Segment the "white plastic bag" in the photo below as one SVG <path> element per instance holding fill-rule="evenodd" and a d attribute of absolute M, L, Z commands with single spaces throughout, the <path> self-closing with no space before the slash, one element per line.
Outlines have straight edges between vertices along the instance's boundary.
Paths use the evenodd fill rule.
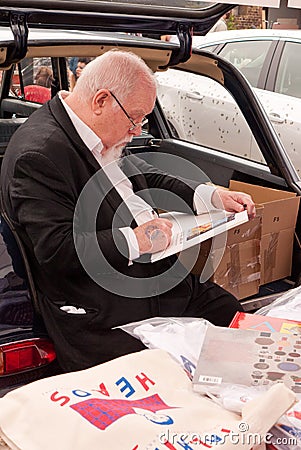
<path fill-rule="evenodd" d="M 203 319 L 186 317 L 157 317 L 137 322 L 133 322 L 119 327 L 124 331 L 141 340 L 145 346 L 151 349 L 161 349 L 166 351 L 178 361 L 184 368 L 190 378 L 193 376 L 196 365 L 206 331 L 209 322 Z"/>
<path fill-rule="evenodd" d="M 301 286 L 291 289 L 284 294 L 277 298 L 274 302 L 256 311 L 255 314 L 257 314 L 285 319 L 297 321 L 301 322 Z"/>

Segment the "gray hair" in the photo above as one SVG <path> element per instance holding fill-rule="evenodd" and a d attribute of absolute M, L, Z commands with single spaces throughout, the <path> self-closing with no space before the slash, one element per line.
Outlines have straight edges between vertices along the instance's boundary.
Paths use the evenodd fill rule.
<path fill-rule="evenodd" d="M 122 102 L 134 92 L 137 87 L 142 85 L 146 90 L 151 89 L 156 89 L 156 81 L 152 71 L 139 56 L 131 52 L 116 50 L 110 50 L 91 61 L 83 70 L 81 75 L 78 79 L 73 91 L 77 95 L 81 97 L 83 101 L 89 101 L 99 89 L 106 89 L 111 90 Z"/>

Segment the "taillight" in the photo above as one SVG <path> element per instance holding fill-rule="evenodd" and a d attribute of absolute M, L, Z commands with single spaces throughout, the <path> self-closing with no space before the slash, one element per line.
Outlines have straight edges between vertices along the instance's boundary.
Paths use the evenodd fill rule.
<path fill-rule="evenodd" d="M 0 375 L 14 374 L 25 370 L 37 368 L 53 361 L 56 357 L 56 356 L 53 344 L 49 340 L 42 338 L 36 338 L 34 339 L 7 344 L 0 346 Z"/>

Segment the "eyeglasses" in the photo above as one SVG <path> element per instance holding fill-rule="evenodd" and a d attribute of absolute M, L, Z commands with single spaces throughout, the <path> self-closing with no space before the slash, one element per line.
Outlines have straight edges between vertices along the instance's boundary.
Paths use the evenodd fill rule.
<path fill-rule="evenodd" d="M 132 131 L 139 127 L 142 127 L 149 122 L 147 118 L 144 118 L 141 122 L 137 123 L 136 124 L 133 120 L 122 105 L 115 95 L 109 90 L 110 93 L 117 103 L 128 119 L 131 123 L 132 125 L 129 129 L 129 131 Z"/>

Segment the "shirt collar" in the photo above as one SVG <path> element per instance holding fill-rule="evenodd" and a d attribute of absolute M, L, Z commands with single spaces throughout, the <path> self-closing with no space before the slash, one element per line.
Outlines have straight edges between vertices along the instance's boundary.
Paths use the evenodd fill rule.
<path fill-rule="evenodd" d="M 60 91 L 58 94 L 61 101 L 65 109 L 77 132 L 84 143 L 89 149 L 92 152 L 96 150 L 101 154 L 103 146 L 101 139 L 95 134 L 93 130 L 86 125 L 76 114 L 69 106 L 64 100 L 70 93 L 67 91 Z"/>

